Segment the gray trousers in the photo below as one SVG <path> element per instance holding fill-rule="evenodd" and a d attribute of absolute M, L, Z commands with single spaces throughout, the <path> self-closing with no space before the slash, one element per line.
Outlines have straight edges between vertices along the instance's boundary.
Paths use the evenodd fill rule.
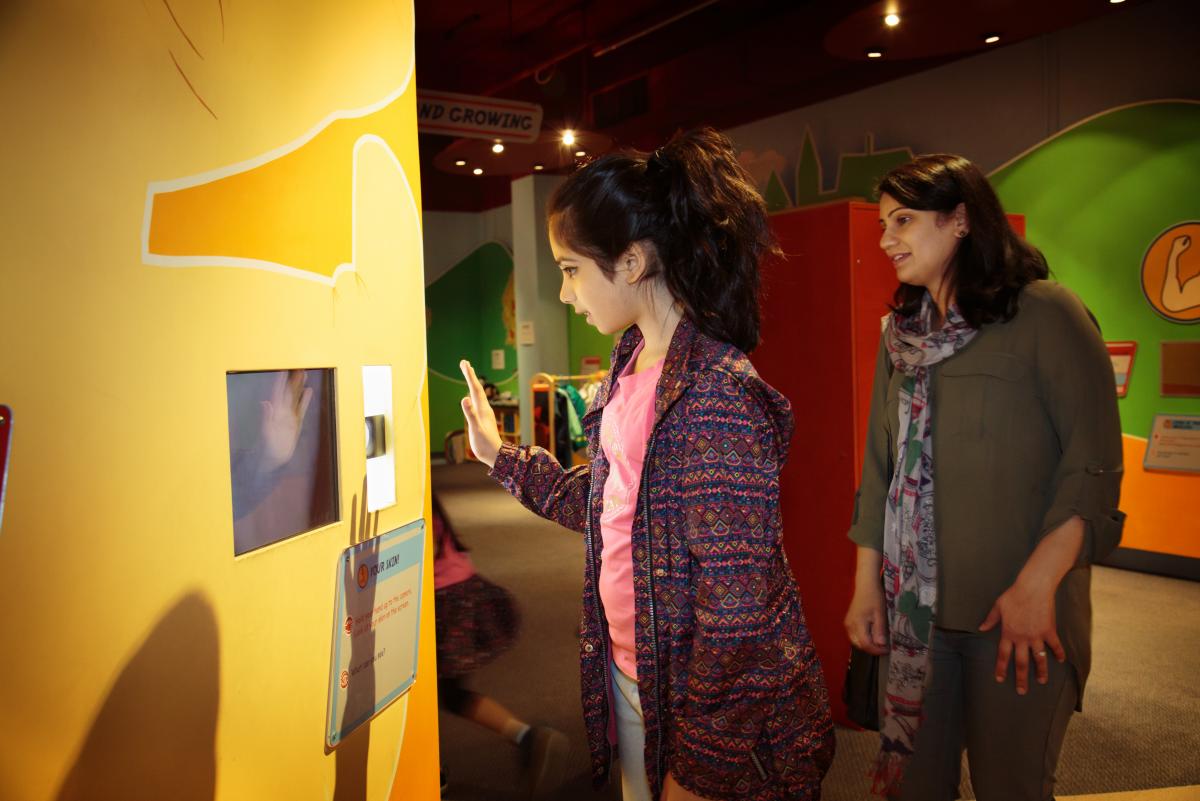
<path fill-rule="evenodd" d="M 1077 702 L 1079 691 L 1074 669 L 1049 655 L 1049 683 L 1038 685 L 1031 657 L 1029 691 L 1024 697 L 1016 693 L 1011 661 L 1005 683 L 997 683 L 994 678 L 999 632 L 975 633 L 934 628 L 932 640 L 932 677 L 924 697 L 925 720 L 917 732 L 914 755 L 905 772 L 898 801 L 952 801 L 958 797 L 962 751 L 966 748 L 972 783 L 978 801 L 1053 801 L 1056 768 L 1068 722 Z M 887 657 L 881 661 L 881 683 L 886 681 Z"/>

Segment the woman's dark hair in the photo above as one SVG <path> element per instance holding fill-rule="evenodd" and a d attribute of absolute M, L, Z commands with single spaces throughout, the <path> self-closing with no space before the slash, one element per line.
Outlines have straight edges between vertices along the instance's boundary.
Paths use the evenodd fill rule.
<path fill-rule="evenodd" d="M 959 243 L 947 276 L 950 289 L 965 320 L 974 328 L 999 320 L 1008 321 L 1017 313 L 1017 296 L 1027 283 L 1048 277 L 1048 265 L 1040 251 L 1016 235 L 1009 223 L 999 200 L 984 174 L 968 159 L 953 154 L 931 154 L 921 156 L 888 172 L 877 185 L 877 194 L 886 193 L 906 208 L 952 214 L 960 203 L 964 205 L 970 231 Z M 901 283 L 895 293 L 893 310 L 903 315 L 910 315 L 919 310 L 925 288 Z"/>
<path fill-rule="evenodd" d="M 778 253 L 763 201 L 747 171 L 739 164 L 731 140 L 709 127 L 675 135 L 666 145 L 651 154 L 629 149 L 600 157 L 570 176 L 551 196 L 548 212 L 555 236 L 570 248 L 593 259 L 611 281 L 617 259 L 635 242 L 649 242 L 658 258 L 650 263 L 643 279 L 661 276 L 672 297 L 682 305 L 686 316 L 705 334 L 749 352 L 759 343 L 759 261 L 764 255 Z"/>

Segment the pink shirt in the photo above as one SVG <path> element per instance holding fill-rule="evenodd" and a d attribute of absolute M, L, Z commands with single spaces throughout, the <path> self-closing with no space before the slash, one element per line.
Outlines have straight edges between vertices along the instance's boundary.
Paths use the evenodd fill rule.
<path fill-rule="evenodd" d="M 454 545 L 453 540 L 445 529 L 446 523 L 436 509 L 433 513 L 433 522 L 435 541 L 435 556 L 434 565 L 435 591 L 466 580 L 476 574 L 468 554 L 458 550 Z M 439 555 L 436 546 L 440 542 L 442 547 Z"/>
<path fill-rule="evenodd" d="M 603 511 L 601 516 L 602 560 L 599 581 L 599 591 L 607 620 L 615 665 L 627 675 L 636 678 L 635 619 L 631 535 L 637 504 L 644 457 L 653 424 L 655 389 L 662 370 L 663 360 L 635 375 L 632 370 L 642 349 L 640 344 L 622 374 L 602 414 L 600 444 L 611 468 L 603 490 Z"/>

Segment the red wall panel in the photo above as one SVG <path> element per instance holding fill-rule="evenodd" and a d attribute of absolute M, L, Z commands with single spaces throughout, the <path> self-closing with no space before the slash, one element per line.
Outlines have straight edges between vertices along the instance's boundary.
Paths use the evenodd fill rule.
<path fill-rule="evenodd" d="M 892 265 L 879 247 L 880 229 L 877 204 L 849 200 L 772 215 L 771 225 L 787 258 L 763 266 L 762 343 L 750 357 L 762 376 L 792 401 L 796 427 L 789 460 L 781 475 L 785 549 L 801 591 L 810 630 L 825 672 L 836 721 L 848 725 L 840 695 L 850 648 L 841 623 L 853 590 L 855 547 L 845 536 L 852 516 L 854 495 L 859 479 L 881 324 L 897 284 Z M 1024 217 L 1009 215 L 1014 229 L 1023 236 Z"/>

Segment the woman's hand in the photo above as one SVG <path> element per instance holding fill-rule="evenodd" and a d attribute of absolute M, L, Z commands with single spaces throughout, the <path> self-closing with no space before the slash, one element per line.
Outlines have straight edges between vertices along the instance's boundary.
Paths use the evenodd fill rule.
<path fill-rule="evenodd" d="M 1038 684 L 1048 683 L 1048 651 L 1053 653 L 1060 663 L 1065 661 L 1065 653 L 1056 631 L 1055 587 L 1032 583 L 1026 584 L 1019 580 L 999 597 L 981 626 L 979 631 L 987 631 L 1001 623 L 1001 633 L 995 671 L 997 683 L 1006 680 L 1010 656 L 1015 664 L 1016 693 L 1023 695 L 1027 693 L 1030 659 L 1034 663 Z"/>
<path fill-rule="evenodd" d="M 461 404 L 467 424 L 469 442 L 472 450 L 478 459 L 489 466 L 493 466 L 502 442 L 494 412 L 487 400 L 483 386 L 468 360 L 461 360 L 460 365 L 470 394 L 462 399 Z"/>
<path fill-rule="evenodd" d="M 878 550 L 859 546 L 854 594 L 844 620 L 845 629 L 852 644 L 861 650 L 876 655 L 887 653 L 888 637 L 883 591 L 879 579 L 882 556 Z"/>
<path fill-rule="evenodd" d="M 1032 657 L 1038 682 L 1045 685 L 1048 681 L 1048 656 L 1051 651 L 1061 664 L 1067 657 L 1056 631 L 1055 595 L 1059 583 L 1078 558 L 1084 539 L 1084 521 L 1074 515 L 1043 538 L 1022 569 L 1015 583 L 998 598 L 980 627 L 979 631 L 989 631 L 999 623 L 1001 630 L 995 673 L 997 682 L 1004 682 L 1010 658 L 1014 661 L 1017 694 L 1024 695 L 1028 690 L 1028 668 Z"/>

